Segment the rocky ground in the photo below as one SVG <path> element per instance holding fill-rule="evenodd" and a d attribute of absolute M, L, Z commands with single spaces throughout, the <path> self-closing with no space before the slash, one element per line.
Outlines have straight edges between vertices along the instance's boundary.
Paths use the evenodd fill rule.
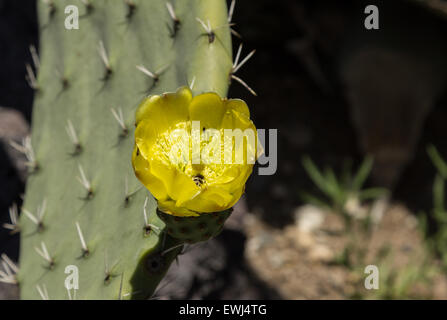
<path fill-rule="evenodd" d="M 308 205 L 298 208 L 295 213 L 295 223 L 281 230 L 273 229 L 252 215 L 246 218 L 245 228 L 248 238 L 245 255 L 249 265 L 258 276 L 269 285 L 276 289 L 284 299 L 321 299 L 382 298 L 401 299 L 406 298 L 447 299 L 447 277 L 438 270 L 439 262 L 428 253 L 416 218 L 402 204 L 393 204 L 386 211 L 380 221 L 372 226 L 369 232 L 362 228 L 359 220 L 349 230 L 345 229 L 344 220 L 338 215 L 332 212 L 325 212 L 315 207 Z M 366 290 L 364 286 L 365 277 L 364 268 L 371 264 L 379 267 L 379 290 Z"/>

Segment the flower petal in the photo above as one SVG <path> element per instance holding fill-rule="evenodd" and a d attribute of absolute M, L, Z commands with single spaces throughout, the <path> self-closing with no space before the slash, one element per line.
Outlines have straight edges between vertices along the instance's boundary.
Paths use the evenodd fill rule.
<path fill-rule="evenodd" d="M 140 180 L 143 185 L 150 190 L 152 195 L 157 199 L 162 200 L 167 198 L 168 194 L 166 189 L 162 181 L 151 173 L 149 163 L 141 154 L 137 146 L 135 146 L 132 156 L 132 162 L 136 177 Z"/>
<path fill-rule="evenodd" d="M 175 167 L 170 166 L 155 159 L 151 161 L 151 172 L 154 176 L 163 181 L 165 187 L 170 198 L 175 200 L 177 206 L 182 206 L 186 202 L 194 198 L 198 194 L 200 190 L 191 178 L 186 175 L 182 172 L 178 171 Z"/>
<path fill-rule="evenodd" d="M 145 118 L 144 120 L 140 121 L 135 131 L 135 142 L 139 149 L 139 151 L 145 159 L 149 160 L 152 154 L 151 149 L 155 143 L 157 139 L 158 135 L 158 126 L 150 124 Z"/>
<path fill-rule="evenodd" d="M 185 207 L 177 207 L 175 203 L 176 202 L 171 199 L 170 199 L 162 201 L 158 201 L 158 208 L 163 212 L 177 216 L 185 216 L 183 217 L 190 216 L 198 216 L 200 215 L 196 212 L 190 210 Z"/>
<path fill-rule="evenodd" d="M 154 95 L 147 98 L 140 104 L 136 112 L 136 125 L 137 127 L 142 120 L 146 120 L 152 123 L 157 123 L 161 133 L 179 122 L 187 121 L 189 117 L 188 107 L 192 99 L 192 95 L 191 90 L 187 87 L 181 87 L 174 93 L 166 93 L 162 95 Z"/>
<path fill-rule="evenodd" d="M 220 186 L 215 186 L 209 187 L 203 192 L 193 201 L 186 203 L 186 206 L 191 210 L 204 213 L 217 212 L 225 210 L 230 208 L 239 200 L 244 190 L 243 184 L 235 193 L 230 193 L 226 190 Z"/>
<path fill-rule="evenodd" d="M 247 105 L 243 100 L 239 99 L 228 99 L 230 100 L 225 100 L 224 103 L 226 110 L 233 110 L 239 113 L 243 114 L 248 118 L 250 118 L 250 114 L 249 109 Z"/>
<path fill-rule="evenodd" d="M 189 107 L 190 120 L 195 121 L 200 121 L 200 125 L 205 129 L 209 128 L 218 129 L 225 113 L 225 107 L 221 98 L 215 93 L 204 93 L 193 98 Z"/>

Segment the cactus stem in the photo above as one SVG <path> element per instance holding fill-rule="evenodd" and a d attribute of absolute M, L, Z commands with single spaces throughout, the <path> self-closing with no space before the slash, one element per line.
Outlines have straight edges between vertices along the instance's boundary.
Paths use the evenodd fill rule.
<path fill-rule="evenodd" d="M 10 230 L 10 234 L 12 235 L 16 233 L 20 232 L 20 228 L 18 224 L 18 212 L 17 205 L 14 203 L 9 209 L 9 214 L 11 223 L 5 223 L 1 226 L 3 226 L 3 228 Z"/>
<path fill-rule="evenodd" d="M 228 8 L 225 0 L 193 0 L 186 5 L 180 0 L 120 0 L 113 6 L 113 1 L 97 0 L 38 0 L 40 44 L 32 42 L 37 50 L 26 47 L 28 58 L 23 65 L 22 73 L 37 90 L 34 94 L 37 112 L 33 113 L 32 145 L 36 154 L 19 139 L 14 139 L 16 146 L 26 154 L 29 167 L 41 167 L 34 177 L 30 175 L 23 207 L 33 212 L 34 222 L 22 211 L 18 203 L 18 226 L 21 230 L 20 271 L 17 275 L 22 299 L 49 298 L 42 285 L 46 285 L 51 299 L 68 299 L 75 296 L 72 288 L 68 294 L 63 282 L 65 266 L 78 265 L 81 284 L 88 284 L 88 290 L 76 290 L 76 299 L 145 299 L 152 295 L 182 247 L 170 248 L 183 242 L 186 250 L 190 233 L 179 239 L 166 232 L 166 225 L 156 213 L 157 202 L 135 176 L 131 161 L 136 104 L 150 94 L 172 92 L 184 85 L 190 86 L 195 94 L 213 91 L 225 97 L 229 84 L 228 76 L 232 67 L 230 31 L 228 27 L 220 29 L 215 27 L 231 23 L 227 21 Z M 42 224 L 37 214 L 37 206 L 42 204 L 43 198 L 47 198 L 47 209 Z M 194 228 L 198 221 L 188 230 L 199 239 L 207 231 Z M 38 143 L 53 135 L 58 135 L 51 146 Z M 122 215 L 137 213 L 136 225 Z M 101 154 L 110 160 L 108 165 L 98 166 Z M 16 227 L 7 217 L 3 222 L 8 222 L 5 234 Z M 70 4 L 76 5 L 79 12 L 63 9 Z M 92 118 L 100 118 L 101 128 L 100 133 Z M 195 20 L 197 16 L 205 22 L 205 29 Z M 24 64 L 28 63 L 33 75 L 28 75 Z M 79 21 L 79 31 L 67 31 L 64 27 L 75 29 Z M 49 259 L 54 261 L 53 270 L 48 270 Z M 41 240 L 46 244 L 48 256 L 41 245 Z M 0 258 L 0 270 L 7 275 Z M 45 227 L 42 232 L 38 232 L 38 224 Z M 182 226 L 171 228 L 179 233 Z M 141 208 L 147 195 L 146 208 Z M 92 58 L 93 65 L 84 62 Z M 40 285 L 41 296 L 35 285 Z M 93 9 L 88 16 L 90 4 Z M 108 256 L 104 263 L 105 250 Z M 55 13 L 49 17 L 50 9 Z"/>
<path fill-rule="evenodd" d="M 126 137 L 128 134 L 128 129 L 124 121 L 123 113 L 121 108 L 117 109 L 119 110 L 117 111 L 113 108 L 111 108 L 111 111 L 114 117 L 119 124 L 122 130 L 120 136 L 122 137 Z"/>
<path fill-rule="evenodd" d="M 36 77 L 33 70 L 31 66 L 28 63 L 25 65 L 27 74 L 26 74 L 25 78 L 29 85 L 32 89 L 38 91 L 39 89 L 39 87 L 37 83 Z"/>
<path fill-rule="evenodd" d="M 50 255 L 44 242 L 42 240 L 41 245 L 41 249 L 37 248 L 39 247 L 34 247 L 35 251 L 45 260 L 47 261 L 49 265 L 48 264 L 49 269 L 52 269 L 54 266 L 54 260 Z"/>
<path fill-rule="evenodd" d="M 106 70 L 105 69 L 105 74 L 102 79 L 103 81 L 108 80 L 112 73 L 113 72 L 111 67 L 107 53 L 105 49 L 103 41 L 99 41 L 98 50 L 99 55 L 105 66 Z"/>
<path fill-rule="evenodd" d="M 44 199 L 41 206 L 38 206 L 36 212 L 36 216 L 34 215 L 29 211 L 24 208 L 22 208 L 22 212 L 35 224 L 36 224 L 38 228 L 38 232 L 42 232 L 44 229 L 43 219 L 46 211 L 46 199 Z"/>
<path fill-rule="evenodd" d="M 88 199 L 92 198 L 93 194 L 93 189 L 92 189 L 90 181 L 87 179 L 83 169 L 81 165 L 78 165 L 78 167 L 81 177 L 78 176 L 77 178 L 81 185 L 85 188 L 87 192 L 87 196 L 86 199 Z"/>
<path fill-rule="evenodd" d="M 3 253 L 1 256 L 2 264 L 4 271 L 0 271 L 0 282 L 12 284 L 17 284 L 18 282 L 16 278 L 16 274 L 19 272 L 19 268 L 17 266 L 7 255 Z"/>
<path fill-rule="evenodd" d="M 45 285 L 44 283 L 41 288 L 40 285 L 36 285 L 36 288 L 39 294 L 43 301 L 44 300 L 49 300 L 49 298 L 46 286 Z"/>
<path fill-rule="evenodd" d="M 177 17 L 175 13 L 174 9 L 171 3 L 170 2 L 166 2 L 166 6 L 168 10 L 170 16 L 173 21 L 174 25 L 173 24 L 173 29 L 171 33 L 171 37 L 173 38 L 176 36 L 180 26 L 180 21 Z"/>
<path fill-rule="evenodd" d="M 40 61 L 38 56 L 37 51 L 34 45 L 30 45 L 29 48 L 30 52 L 33 62 L 34 65 L 37 71 L 40 67 Z"/>
<path fill-rule="evenodd" d="M 67 120 L 67 122 L 66 131 L 70 139 L 74 146 L 74 150 L 72 154 L 72 155 L 76 155 L 80 153 L 82 151 L 82 147 L 73 125 L 71 121 L 72 120 Z"/>
<path fill-rule="evenodd" d="M 90 252 L 86 244 L 82 231 L 78 222 L 75 222 L 76 226 L 79 238 L 80 238 L 81 245 L 82 251 L 82 257 L 85 258 L 90 254 Z"/>
<path fill-rule="evenodd" d="M 39 166 L 35 158 L 35 154 L 31 144 L 31 138 L 32 137 L 28 136 L 22 139 L 22 144 L 19 144 L 12 140 L 9 142 L 12 147 L 21 153 L 24 154 L 27 159 L 26 165 L 31 169 L 31 172 L 37 171 L 39 167 Z"/>

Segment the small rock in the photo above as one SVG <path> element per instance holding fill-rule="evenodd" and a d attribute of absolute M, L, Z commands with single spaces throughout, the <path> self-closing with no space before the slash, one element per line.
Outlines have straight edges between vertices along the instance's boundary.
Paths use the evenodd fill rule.
<path fill-rule="evenodd" d="M 358 196 L 354 194 L 350 194 L 352 195 L 349 195 L 344 207 L 345 210 L 348 214 L 357 219 L 365 219 L 368 215 L 368 211 L 367 207 L 362 205 Z"/>
<path fill-rule="evenodd" d="M 311 232 L 317 229 L 321 226 L 324 221 L 325 217 L 325 213 L 319 208 L 313 205 L 305 205 L 300 207 L 295 210 L 295 220 L 299 230 L 303 232 Z"/>
<path fill-rule="evenodd" d="M 304 231 L 299 231 L 295 233 L 295 240 L 297 245 L 304 248 L 308 248 L 312 247 L 315 243 L 315 239 L 313 235 L 309 232 Z"/>
<path fill-rule="evenodd" d="M 247 241 L 246 248 L 251 252 L 255 253 L 264 247 L 264 246 L 273 241 L 272 236 L 264 232 L 259 235 L 252 238 Z"/>
<path fill-rule="evenodd" d="M 276 269 L 281 267 L 285 262 L 285 260 L 282 254 L 278 253 L 276 253 L 269 256 L 269 260 L 272 267 Z"/>
<path fill-rule="evenodd" d="M 313 260 L 318 262 L 322 262 L 326 263 L 332 261 L 334 258 L 334 254 L 332 250 L 328 247 L 320 244 L 321 245 L 315 245 L 312 249 L 309 254 L 309 257 Z"/>

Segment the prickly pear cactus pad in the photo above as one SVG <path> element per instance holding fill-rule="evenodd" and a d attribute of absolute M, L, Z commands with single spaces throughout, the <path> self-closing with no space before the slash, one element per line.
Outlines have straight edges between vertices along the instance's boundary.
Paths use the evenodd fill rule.
<path fill-rule="evenodd" d="M 135 113 L 139 104 L 146 96 L 172 92 L 183 86 L 191 86 L 193 96 L 206 92 L 214 92 L 225 98 L 232 70 L 231 38 L 227 20 L 227 9 L 225 0 L 180 0 L 167 2 L 163 0 L 132 0 L 122 1 L 92 0 L 88 1 L 66 0 L 38 1 L 40 32 L 40 65 L 35 86 L 35 100 L 33 110 L 31 144 L 33 159 L 20 220 L 21 237 L 20 270 L 17 276 L 22 299 L 139 299 L 150 298 L 172 261 L 181 250 L 183 241 L 172 237 L 165 230 L 165 224 L 156 213 L 157 202 L 135 177 L 131 159 L 134 143 Z M 79 10 L 79 29 L 67 29 L 63 26 L 67 17 L 65 8 L 74 4 Z M 78 287 L 69 292 L 65 285 L 69 270 L 78 269 Z"/>

